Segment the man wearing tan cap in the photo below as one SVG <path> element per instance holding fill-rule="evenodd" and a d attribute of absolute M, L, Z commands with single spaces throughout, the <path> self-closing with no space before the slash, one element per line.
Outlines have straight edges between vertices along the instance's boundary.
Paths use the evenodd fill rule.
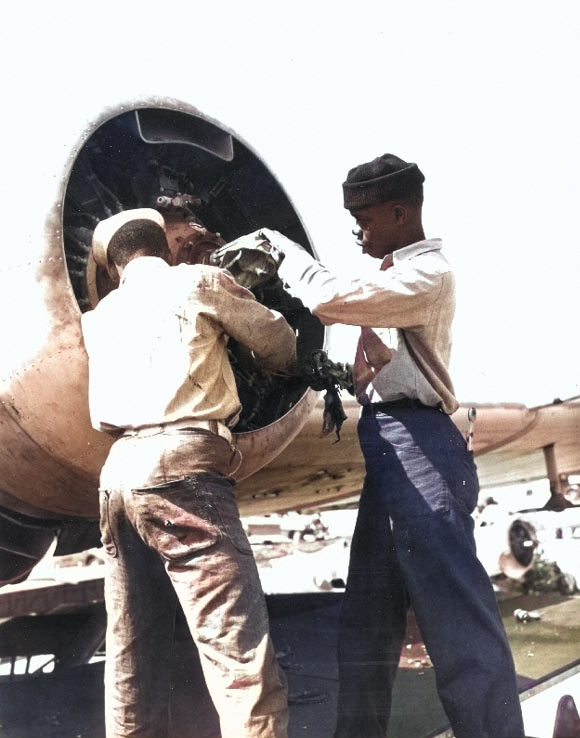
<path fill-rule="evenodd" d="M 163 738 L 169 734 L 170 661 L 177 601 L 181 604 L 199 653 L 206 682 L 219 717 L 222 738 L 286 738 L 288 716 L 286 682 L 273 652 L 264 597 L 252 552 L 240 520 L 230 480 L 240 459 L 233 446 L 231 430 L 240 414 L 240 404 L 227 352 L 228 335 L 248 348 L 262 367 L 281 371 L 295 360 L 295 334 L 280 314 L 263 306 L 225 270 L 203 264 L 171 264 L 185 260 L 170 252 L 162 215 L 150 208 L 122 212 L 98 224 L 92 241 L 96 261 L 117 271 L 121 283 L 82 318 L 89 363 L 89 403 L 93 426 L 117 437 L 101 473 L 100 487 L 102 540 L 106 553 L 105 593 L 108 618 L 105 686 L 107 738 Z"/>

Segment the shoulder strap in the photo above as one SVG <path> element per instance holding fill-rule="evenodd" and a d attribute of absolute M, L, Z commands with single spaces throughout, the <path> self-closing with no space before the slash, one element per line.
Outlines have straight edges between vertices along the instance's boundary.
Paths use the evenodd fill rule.
<path fill-rule="evenodd" d="M 447 367 L 431 352 L 427 348 L 418 336 L 412 332 L 407 333 L 404 329 L 400 329 L 410 356 L 428 382 L 442 399 L 442 409 L 449 414 L 455 411 L 459 406 L 454 394 L 454 388 Z"/>

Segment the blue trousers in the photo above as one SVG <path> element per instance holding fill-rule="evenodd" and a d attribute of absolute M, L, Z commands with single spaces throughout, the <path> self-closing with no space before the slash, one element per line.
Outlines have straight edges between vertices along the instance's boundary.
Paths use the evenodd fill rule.
<path fill-rule="evenodd" d="M 524 732 L 513 660 L 490 580 L 476 556 L 472 516 L 479 490 L 475 464 L 462 436 L 448 416 L 434 408 L 395 408 L 381 411 L 375 406 L 364 406 L 357 431 L 367 467 L 353 539 L 347 584 L 340 620 L 338 650 L 339 690 L 336 738 L 385 738 L 389 721 L 392 690 L 405 636 L 408 607 L 412 606 L 426 647 L 434 666 L 438 693 L 456 738 L 519 738 Z"/>

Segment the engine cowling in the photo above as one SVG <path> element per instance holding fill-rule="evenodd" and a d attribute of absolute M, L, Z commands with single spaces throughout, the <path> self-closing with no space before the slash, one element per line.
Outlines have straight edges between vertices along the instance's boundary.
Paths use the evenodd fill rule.
<path fill-rule="evenodd" d="M 12 355 L 3 367 L 0 418 L 0 506 L 29 516 L 60 520 L 70 518 L 97 519 L 98 476 L 112 440 L 91 428 L 87 404 L 87 365 L 80 325 L 81 313 L 92 308 L 111 287 L 105 274 L 96 267 L 89 247 L 96 222 L 122 209 L 152 206 L 160 193 L 171 198 L 183 193 L 196 201 L 203 223 L 229 241 L 264 225 L 281 231 L 314 253 L 300 217 L 280 184 L 254 151 L 230 130 L 190 106 L 174 100 L 154 98 L 109 109 L 88 126 L 68 158 L 60 181 L 53 172 L 54 198 L 40 231 L 37 218 L 30 218 L 31 229 L 13 268 L 1 270 L 4 291 L 11 299 L 1 307 L 11 319 L 4 345 L 12 336 L 23 339 L 10 343 Z M 299 377 L 272 379 L 255 374 L 249 382 L 241 373 L 237 377 L 244 410 L 235 434 L 244 459 L 238 478 L 248 477 L 281 452 L 302 428 L 318 397 Z M 313 350 L 324 347 L 324 327 L 299 303 L 289 298 L 275 281 L 260 287 L 258 300 L 281 311 L 296 331 L 299 359 L 306 359 Z"/>

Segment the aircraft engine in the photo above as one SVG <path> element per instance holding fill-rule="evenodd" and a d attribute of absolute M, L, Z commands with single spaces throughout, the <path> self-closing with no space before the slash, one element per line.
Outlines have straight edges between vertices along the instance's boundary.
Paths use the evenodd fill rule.
<path fill-rule="evenodd" d="M 501 571 L 510 578 L 519 579 L 530 569 L 534 561 L 535 552 L 538 547 L 539 543 L 534 526 L 528 521 L 520 519 L 516 519 L 509 525 L 508 535 L 509 551 L 503 552 L 500 556 L 499 562 Z"/>
<path fill-rule="evenodd" d="M 38 196 L 29 200 L 16 193 L 12 207 L 24 232 L 17 250 L 13 243 L 0 271 L 3 355 L 0 361 L 2 400 L 0 407 L 0 515 L 10 530 L 10 542 L 0 541 L 0 582 L 23 577 L 58 533 L 61 554 L 93 545 L 95 526 L 91 521 L 89 535 L 79 520 L 96 521 L 98 476 L 112 440 L 91 428 L 87 403 L 87 366 L 80 325 L 81 313 L 92 308 L 112 287 L 107 274 L 98 268 L 91 253 L 92 232 L 99 221 L 121 210 L 186 201 L 206 227 L 230 241 L 264 226 L 280 230 L 314 253 L 304 226 L 288 196 L 258 155 L 233 132 L 190 106 L 171 99 L 155 98 L 110 108 L 88 126 L 74 146 L 60 142 L 48 147 L 52 162 L 59 145 L 63 147 L 63 172 L 35 162 Z M 237 361 L 234 346 L 232 357 L 244 410 L 235 434 L 244 460 L 237 478 L 247 477 L 276 457 L 301 430 L 318 397 L 302 376 L 274 377 L 260 374 Z M 254 291 L 259 301 L 282 312 L 296 332 L 299 360 L 307 362 L 313 351 L 324 347 L 325 329 L 300 303 L 285 295 L 276 276 Z"/>

